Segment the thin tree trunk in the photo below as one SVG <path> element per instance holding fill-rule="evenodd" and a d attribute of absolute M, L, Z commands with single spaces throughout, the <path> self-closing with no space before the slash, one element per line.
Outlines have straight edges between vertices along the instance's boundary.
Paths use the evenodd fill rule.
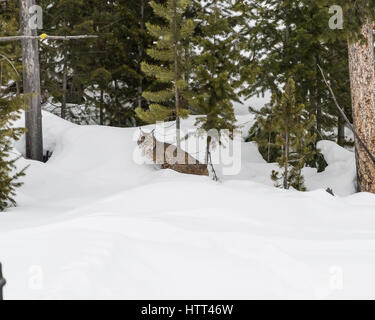
<path fill-rule="evenodd" d="M 317 87 L 315 91 L 315 92 L 317 104 L 316 105 L 316 121 L 318 136 L 318 140 L 321 140 L 322 134 L 322 110 L 321 103 L 322 103 L 321 99 L 318 98 L 318 94 Z"/>
<path fill-rule="evenodd" d="M 67 57 L 67 51 L 65 47 L 64 51 L 63 72 L 63 79 L 62 98 L 61 117 L 62 119 L 66 119 L 67 103 L 67 78 L 68 74 Z"/>
<path fill-rule="evenodd" d="M 310 103 L 310 109 L 309 111 L 310 115 L 314 115 L 316 119 L 316 132 L 318 132 L 318 138 L 320 141 L 321 125 L 321 107 L 318 98 L 318 92 L 317 87 L 318 79 L 317 81 L 318 75 L 318 58 L 314 55 L 312 63 L 312 67 L 314 71 L 314 75 L 313 84 L 311 88 L 309 89 Z M 310 132 L 315 133 L 315 129 L 313 127 Z"/>
<path fill-rule="evenodd" d="M 24 91 L 29 102 L 29 106 L 26 112 L 26 121 L 25 125 L 27 130 L 26 137 L 26 157 L 34 160 L 43 161 L 43 148 L 42 125 L 41 100 L 40 79 L 40 70 L 38 46 L 38 39 L 23 39 L 22 44 L 23 81 Z M 36 30 L 32 30 L 29 25 L 30 16 L 28 11 L 31 6 L 35 5 L 35 0 L 20 0 L 20 22 L 22 35 L 29 36 L 37 36 Z"/>
<path fill-rule="evenodd" d="M 140 28 L 142 32 L 143 33 L 145 29 L 144 12 L 145 12 L 145 0 L 140 0 L 141 3 L 140 4 Z M 138 108 L 142 108 L 142 104 L 143 86 L 143 78 L 142 75 L 139 81 L 138 92 Z M 143 43 L 141 40 L 138 46 L 139 56 L 140 63 L 141 62 L 142 62 L 144 54 L 144 48 Z M 141 71 L 141 66 L 140 69 Z"/>
<path fill-rule="evenodd" d="M 288 180 L 288 176 L 289 158 L 289 132 L 287 128 L 287 130 L 285 140 L 285 156 L 284 173 L 284 179 L 283 183 L 284 189 L 289 189 Z"/>
<path fill-rule="evenodd" d="M 181 129 L 180 120 L 180 96 L 179 89 L 177 83 L 179 74 L 178 57 L 178 49 L 177 28 L 177 1 L 175 0 L 173 2 L 174 17 L 173 21 L 174 29 L 174 58 L 175 76 L 174 83 L 175 81 L 174 87 L 175 85 L 175 98 L 176 120 L 176 137 L 177 147 L 180 148 L 181 146 L 180 127 Z"/>
<path fill-rule="evenodd" d="M 100 125 L 103 125 L 104 123 L 104 112 L 103 108 L 104 104 L 104 92 L 102 89 L 100 92 Z"/>
<path fill-rule="evenodd" d="M 0 300 L 3 300 L 3 287 L 5 286 L 6 282 L 6 281 L 3 277 L 2 270 L 2 266 L 0 262 Z"/>
<path fill-rule="evenodd" d="M 373 40 L 373 23 L 367 22 L 362 28 L 362 33 L 367 43 L 359 42 L 349 43 L 349 60 L 351 84 L 352 103 L 354 123 L 355 130 L 372 155 L 375 155 L 375 70 Z M 375 166 L 371 159 L 360 142 L 356 138 L 356 151 L 357 171 L 358 191 L 375 193 Z"/>
<path fill-rule="evenodd" d="M 313 93 L 315 103 L 316 115 L 316 126 L 318 134 L 318 140 L 321 140 L 322 134 L 322 100 L 321 100 L 318 88 L 318 78 L 319 74 L 318 65 L 320 62 L 319 56 L 315 56 L 314 59 L 314 71 L 315 75 Z"/>
<path fill-rule="evenodd" d="M 206 144 L 206 163 L 208 166 L 209 162 L 210 156 L 210 152 L 211 138 L 213 138 L 209 135 L 207 135 Z"/>
<path fill-rule="evenodd" d="M 110 126 L 120 126 L 120 121 L 117 116 L 112 116 L 110 120 Z M 115 98 L 115 102 L 116 112 L 120 113 L 121 108 L 118 95 L 116 93 Z M 118 92 L 118 81 L 116 80 L 114 80 L 115 90 L 115 92 Z M 124 125 L 126 126 L 126 122 Z"/>
<path fill-rule="evenodd" d="M 218 181 L 219 180 L 215 170 L 214 166 L 212 162 L 211 151 L 211 146 L 212 138 L 209 134 L 207 137 L 206 144 L 206 159 L 207 169 L 210 165 L 211 169 L 212 177 L 214 181 Z"/>
<path fill-rule="evenodd" d="M 337 138 L 337 142 L 340 146 L 344 146 L 345 140 L 345 121 L 341 115 L 339 115 L 338 118 L 338 125 Z"/>
<path fill-rule="evenodd" d="M 268 152 L 267 158 L 267 162 L 270 163 L 270 154 L 271 140 L 271 133 L 269 133 L 268 146 L 268 150 L 267 154 Z"/>

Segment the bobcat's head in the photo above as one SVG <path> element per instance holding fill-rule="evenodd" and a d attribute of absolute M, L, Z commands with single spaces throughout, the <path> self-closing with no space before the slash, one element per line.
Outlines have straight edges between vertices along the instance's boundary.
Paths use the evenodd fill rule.
<path fill-rule="evenodd" d="M 137 141 L 138 147 L 139 145 L 142 149 L 143 148 L 147 146 L 153 146 L 155 137 L 154 136 L 154 130 L 150 132 L 144 132 L 141 128 L 140 131 L 140 135 Z"/>

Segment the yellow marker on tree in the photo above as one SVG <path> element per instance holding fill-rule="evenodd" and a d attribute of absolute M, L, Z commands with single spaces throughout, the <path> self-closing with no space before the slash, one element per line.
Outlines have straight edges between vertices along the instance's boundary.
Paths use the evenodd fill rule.
<path fill-rule="evenodd" d="M 41 40 L 44 40 L 49 36 L 45 33 L 44 33 L 40 35 Z"/>

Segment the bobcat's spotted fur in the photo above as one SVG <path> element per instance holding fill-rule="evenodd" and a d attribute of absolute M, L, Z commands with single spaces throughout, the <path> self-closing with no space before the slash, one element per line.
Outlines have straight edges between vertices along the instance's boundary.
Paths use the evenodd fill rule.
<path fill-rule="evenodd" d="M 143 153 L 146 158 L 156 164 L 162 169 L 171 169 L 177 172 L 185 174 L 208 176 L 209 175 L 207 165 L 201 163 L 186 152 L 181 149 L 178 149 L 176 146 L 158 141 L 155 137 L 154 132 L 146 133 L 141 130 L 140 136 L 137 142 Z"/>

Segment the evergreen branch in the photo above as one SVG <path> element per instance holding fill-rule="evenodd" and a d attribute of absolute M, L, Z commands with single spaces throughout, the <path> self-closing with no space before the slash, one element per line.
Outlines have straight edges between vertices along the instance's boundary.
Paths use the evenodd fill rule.
<path fill-rule="evenodd" d="M 173 51 L 169 48 L 170 49 L 158 50 L 154 48 L 152 48 L 147 50 L 147 54 L 153 59 L 165 62 L 172 62 L 174 57 L 174 55 Z"/>
<path fill-rule="evenodd" d="M 154 102 L 160 103 L 161 102 L 166 102 L 173 98 L 174 94 L 175 93 L 171 90 L 161 90 L 163 91 L 153 92 L 147 91 L 143 93 L 143 97 L 148 100 Z"/>
<path fill-rule="evenodd" d="M 167 68 L 154 65 L 151 65 L 147 63 L 143 62 L 142 65 L 142 70 L 146 75 L 157 78 L 160 82 L 168 83 L 174 80 L 174 73 Z"/>
<path fill-rule="evenodd" d="M 158 121 L 164 121 L 171 117 L 172 112 L 173 111 L 168 108 L 159 104 L 153 104 L 149 106 L 149 110 L 145 111 L 143 109 L 139 108 L 135 110 L 138 117 L 142 120 L 148 123 L 155 123 Z"/>

